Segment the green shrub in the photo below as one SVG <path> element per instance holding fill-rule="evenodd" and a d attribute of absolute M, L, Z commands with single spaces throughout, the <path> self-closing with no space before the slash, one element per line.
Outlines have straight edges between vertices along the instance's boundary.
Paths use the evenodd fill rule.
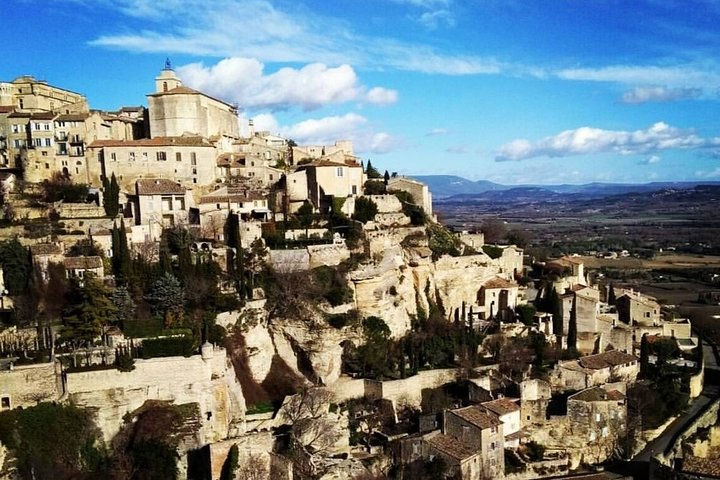
<path fill-rule="evenodd" d="M 141 357 L 145 359 L 152 358 L 176 356 L 183 356 L 188 357 L 197 353 L 197 346 L 195 341 L 192 336 L 186 335 L 182 336 L 177 336 L 162 338 L 157 338 L 144 340 L 141 349 Z"/>
<path fill-rule="evenodd" d="M 485 254 L 489 256 L 492 259 L 496 259 L 501 257 L 503 252 L 503 249 L 499 247 L 491 245 L 484 245 L 482 248 Z"/>

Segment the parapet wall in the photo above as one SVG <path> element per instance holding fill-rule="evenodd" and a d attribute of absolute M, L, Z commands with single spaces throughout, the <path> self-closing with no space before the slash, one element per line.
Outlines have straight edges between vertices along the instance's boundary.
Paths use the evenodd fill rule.
<path fill-rule="evenodd" d="M 55 363 L 47 363 L 21 366 L 17 366 L 10 370 L 0 371 L 0 399 L 9 399 L 9 408 L 27 407 L 36 405 L 39 401 L 54 401 L 59 399 L 61 395 L 61 389 L 59 388 L 55 369 Z M 4 409 L 0 405 L 0 410 Z"/>

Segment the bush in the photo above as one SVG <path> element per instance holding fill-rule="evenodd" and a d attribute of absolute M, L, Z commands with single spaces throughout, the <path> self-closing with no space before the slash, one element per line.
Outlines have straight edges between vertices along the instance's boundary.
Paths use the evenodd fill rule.
<path fill-rule="evenodd" d="M 328 316 L 327 319 L 328 324 L 337 329 L 343 328 L 347 326 L 355 324 L 359 318 L 357 310 L 351 310 L 347 312 L 339 314 L 333 314 Z"/>
<path fill-rule="evenodd" d="M 543 460 L 544 456 L 545 448 L 544 446 L 534 441 L 530 441 L 525 445 L 527 453 L 528 460 L 535 462 Z"/>
<path fill-rule="evenodd" d="M 145 359 L 162 357 L 179 356 L 189 357 L 197 353 L 197 346 L 195 341 L 192 336 L 187 335 L 175 337 L 148 339 L 144 340 L 141 349 L 141 357 Z"/>
<path fill-rule="evenodd" d="M 484 245 L 482 248 L 484 253 L 490 257 L 492 259 L 496 259 L 501 257 L 503 252 L 503 249 L 499 247 L 491 245 Z"/>
<path fill-rule="evenodd" d="M 365 182 L 363 190 L 365 195 L 382 195 L 386 193 L 386 185 L 382 181 L 374 180 L 369 180 Z"/>
<path fill-rule="evenodd" d="M 355 202 L 355 207 L 354 211 L 353 218 L 354 219 L 363 223 L 374 220 L 375 217 L 378 212 L 378 208 L 376 203 L 369 198 L 365 197 L 358 197 Z"/>
<path fill-rule="evenodd" d="M 427 231 L 429 238 L 428 246 L 433 252 L 432 256 L 434 260 L 436 260 L 445 254 L 455 257 L 460 255 L 460 242 L 451 232 L 441 225 L 437 224 L 432 224 L 428 226 Z"/>

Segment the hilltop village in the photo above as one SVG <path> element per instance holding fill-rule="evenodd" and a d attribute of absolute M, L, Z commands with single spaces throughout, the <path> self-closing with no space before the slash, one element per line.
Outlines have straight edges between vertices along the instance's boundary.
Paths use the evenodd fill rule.
<path fill-rule="evenodd" d="M 421 182 L 379 169 L 354 155 L 352 142 L 340 140 L 331 145 L 302 145 L 261 130 L 241 136 L 237 107 L 184 86 L 168 63 L 156 79 L 147 107 L 126 107 L 113 112 L 92 110 L 84 96 L 27 76 L 0 84 L 0 409 L 0 478 L 376 479 L 389 478 L 532 479 L 592 471 L 604 463 L 633 457 L 703 391 L 704 355 L 689 322 L 648 296 L 608 284 L 599 285 L 577 257 L 568 256 L 538 264 L 515 245 L 486 244 L 482 233 L 451 232 L 433 218 L 431 191 Z"/>

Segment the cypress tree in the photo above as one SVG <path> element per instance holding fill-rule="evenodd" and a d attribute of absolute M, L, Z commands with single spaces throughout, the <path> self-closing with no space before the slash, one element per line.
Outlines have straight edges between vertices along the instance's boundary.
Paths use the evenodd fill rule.
<path fill-rule="evenodd" d="M 614 306 L 616 303 L 616 296 L 613 285 L 609 283 L 607 298 L 607 303 L 610 305 Z"/>
<path fill-rule="evenodd" d="M 642 377 L 647 377 L 649 364 L 649 344 L 647 340 L 647 333 L 644 333 L 641 339 L 640 350 L 640 372 Z"/>
<path fill-rule="evenodd" d="M 567 340 L 568 346 L 568 350 L 573 353 L 577 352 L 577 325 L 576 310 L 577 306 L 576 304 L 577 298 L 575 294 L 573 296 L 572 304 L 570 314 L 568 330 L 568 336 Z"/>
<path fill-rule="evenodd" d="M 560 298 L 553 284 L 548 291 L 548 296 L 546 300 L 549 313 L 551 313 L 553 317 L 553 331 L 556 336 L 563 336 L 563 322 Z"/>
<path fill-rule="evenodd" d="M 160 271 L 164 274 L 172 274 L 172 261 L 167 241 L 164 235 L 163 236 L 160 243 L 159 252 L 159 267 Z"/>
<path fill-rule="evenodd" d="M 117 274 L 124 283 L 126 283 L 130 280 L 132 266 L 131 257 L 127 240 L 127 233 L 123 218 L 121 219 L 120 227 L 118 231 L 118 249 L 119 253 L 118 266 L 118 270 Z"/>
<path fill-rule="evenodd" d="M 390 176 L 388 171 L 386 170 L 385 169 L 384 176 L 384 184 L 387 186 L 389 182 Z"/>
<path fill-rule="evenodd" d="M 113 173 L 109 182 L 106 177 L 103 180 L 104 193 L 103 200 L 103 205 L 106 215 L 111 217 L 115 217 L 118 215 L 119 207 L 119 196 L 120 188 L 114 173 Z"/>

